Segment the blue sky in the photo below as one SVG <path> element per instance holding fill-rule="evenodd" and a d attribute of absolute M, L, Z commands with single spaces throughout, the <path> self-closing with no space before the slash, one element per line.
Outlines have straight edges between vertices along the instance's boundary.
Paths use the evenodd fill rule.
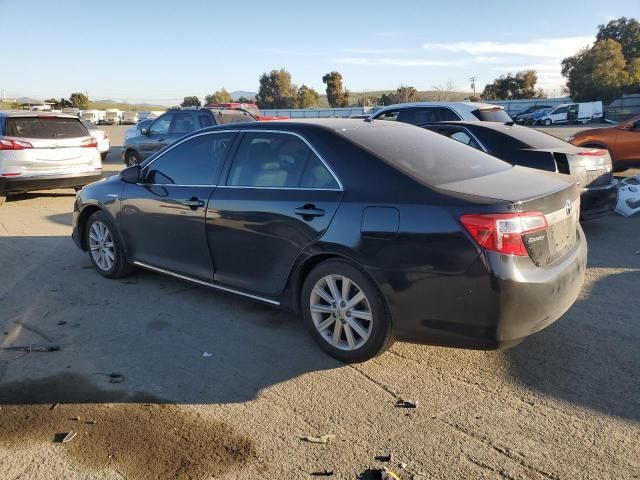
<path fill-rule="evenodd" d="M 321 76 L 332 69 L 342 72 L 347 88 L 356 91 L 392 89 L 403 83 L 425 90 L 452 80 L 458 89 L 469 91 L 469 77 L 478 76 L 478 90 L 501 74 L 526 68 L 536 68 L 543 88 L 558 92 L 563 82 L 560 73 L 560 60 L 593 41 L 598 24 L 622 16 L 640 18 L 639 0 L 593 1 L 463 1 L 444 2 L 396 1 L 263 1 L 227 2 L 180 0 L 83 2 L 72 0 L 58 1 L 0 0 L 3 48 L 0 86 L 9 96 L 26 95 L 38 98 L 67 96 L 74 91 L 87 91 L 91 97 L 166 103 L 171 104 L 187 95 L 203 96 L 218 89 L 257 91 L 259 74 L 275 68 L 287 68 L 298 85 L 304 83 L 324 92 Z"/>

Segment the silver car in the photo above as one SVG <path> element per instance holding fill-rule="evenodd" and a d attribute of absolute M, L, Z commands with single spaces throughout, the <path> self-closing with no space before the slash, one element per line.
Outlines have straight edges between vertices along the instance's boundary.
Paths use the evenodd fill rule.
<path fill-rule="evenodd" d="M 97 141 L 90 134 L 78 118 L 71 115 L 32 111 L 0 111 L 0 204 L 4 203 L 7 193 L 60 188 L 80 188 L 101 178 L 102 170 L 101 156 L 97 148 Z"/>

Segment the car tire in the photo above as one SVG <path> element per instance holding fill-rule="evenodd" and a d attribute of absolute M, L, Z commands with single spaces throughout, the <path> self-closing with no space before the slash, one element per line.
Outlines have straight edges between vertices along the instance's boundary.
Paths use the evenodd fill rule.
<path fill-rule="evenodd" d="M 545 119 L 544 121 L 544 125 L 546 126 L 550 126 L 552 123 L 553 122 L 549 119 Z"/>
<path fill-rule="evenodd" d="M 101 152 L 101 160 L 104 162 L 106 159 L 108 155 L 109 151 L 105 151 L 107 152 Z"/>
<path fill-rule="evenodd" d="M 95 269 L 103 276 L 109 278 L 118 278 L 123 277 L 130 273 L 132 268 L 127 259 L 123 243 L 115 225 L 111 218 L 106 212 L 100 210 L 93 213 L 87 221 L 84 233 L 88 256 Z"/>
<path fill-rule="evenodd" d="M 135 150 L 130 150 L 126 152 L 125 157 L 125 164 L 129 167 L 140 164 L 140 157 L 138 154 Z"/>
<path fill-rule="evenodd" d="M 351 263 L 340 260 L 329 260 L 319 264 L 309 274 L 305 280 L 301 291 L 300 306 L 304 322 L 316 342 L 326 352 L 333 357 L 345 363 L 353 363 L 366 361 L 382 353 L 394 343 L 392 319 L 380 289 L 365 273 Z"/>

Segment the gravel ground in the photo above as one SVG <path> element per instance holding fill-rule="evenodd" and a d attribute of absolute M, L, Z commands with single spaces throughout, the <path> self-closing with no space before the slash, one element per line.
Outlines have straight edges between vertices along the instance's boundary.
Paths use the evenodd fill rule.
<path fill-rule="evenodd" d="M 99 276 L 69 238 L 73 191 L 61 190 L 10 197 L 0 211 L 0 347 L 35 344 L 59 344 L 60 351 L 43 353 L 0 350 L 0 470 L 2 479 L 206 479 L 303 479 L 332 470 L 338 479 L 375 478 L 372 471 L 387 465 L 403 479 L 495 478 L 518 479 L 640 479 L 640 295 L 640 218 L 611 216 L 584 225 L 590 249 L 586 282 L 578 302 L 560 321 L 515 348 L 497 352 L 470 351 L 397 343 L 387 354 L 364 364 L 346 367 L 320 352 L 297 319 L 249 301 L 147 272 L 138 272 L 125 280 L 109 281 Z M 113 150 L 104 166 L 107 174 L 123 167 L 117 151 L 125 127 L 110 127 Z M 301 437 L 335 434 L 328 444 L 307 443 Z M 55 435 L 72 430 L 78 434 L 70 443 L 55 443 Z M 419 401 L 418 409 L 396 408 L 399 397 Z M 393 462 L 385 463 L 375 458 L 393 453 Z M 566 137 L 570 128 L 547 129 Z"/>

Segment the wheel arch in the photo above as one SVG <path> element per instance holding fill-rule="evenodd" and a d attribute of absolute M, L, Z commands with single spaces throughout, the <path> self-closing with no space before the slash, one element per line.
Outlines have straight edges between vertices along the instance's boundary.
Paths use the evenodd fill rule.
<path fill-rule="evenodd" d="M 89 217 L 94 213 L 98 211 L 106 212 L 105 213 L 117 227 L 117 223 L 110 211 L 98 204 L 90 204 L 85 206 L 79 214 L 77 222 L 77 228 L 79 232 L 81 246 L 83 251 L 87 251 L 86 238 L 86 227 Z M 116 228 L 116 233 L 122 241 L 122 235 L 118 228 Z M 122 243 L 125 253 L 128 253 L 126 244 L 123 240 Z"/>

